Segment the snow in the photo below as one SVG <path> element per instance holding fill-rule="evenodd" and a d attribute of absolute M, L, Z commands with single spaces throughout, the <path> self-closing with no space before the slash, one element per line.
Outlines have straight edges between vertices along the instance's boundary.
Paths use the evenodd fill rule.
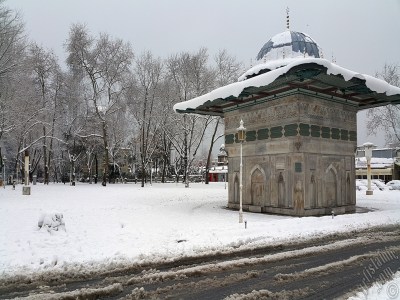
<path fill-rule="evenodd" d="M 227 166 L 214 166 L 216 167 L 212 167 L 209 169 L 209 173 L 228 173 L 228 169 Z"/>
<path fill-rule="evenodd" d="M 384 183 L 384 181 L 379 179 L 372 179 L 371 182 L 371 189 L 374 190 L 390 190 L 393 188 L 389 185 Z M 356 182 L 356 189 L 358 190 L 362 190 L 366 191 L 367 189 L 367 179 L 357 179 Z"/>
<path fill-rule="evenodd" d="M 258 74 L 261 70 L 274 70 L 281 67 L 285 66 L 298 60 L 304 58 L 303 55 L 300 57 L 291 57 L 283 59 L 278 59 L 258 64 L 252 67 L 238 78 L 238 81 L 241 81 L 246 80 L 247 77 L 250 76 Z"/>
<path fill-rule="evenodd" d="M 61 213 L 53 212 L 51 213 L 43 213 L 40 217 L 38 223 L 38 227 L 42 230 L 46 230 L 49 232 L 63 230 L 65 231 L 65 223 L 63 219 L 63 215 Z"/>
<path fill-rule="evenodd" d="M 354 296 L 347 299 L 350 300 L 368 300 L 391 299 L 400 299 L 400 271 L 394 275 L 392 280 L 385 282 L 387 283 L 382 283 L 378 282 L 374 284 L 368 289 L 359 292 Z"/>
<path fill-rule="evenodd" d="M 262 48 L 257 56 L 258 61 L 256 62 L 260 63 L 268 61 L 280 60 L 285 62 L 283 65 L 285 65 L 288 63 L 284 60 L 288 58 L 307 57 L 322 57 L 322 51 L 318 45 L 310 36 L 305 33 L 286 30 L 286 31 L 278 34 L 272 37 Z M 318 48 L 318 54 L 314 52 L 314 47 Z M 305 43 L 310 44 L 305 47 Z"/>
<path fill-rule="evenodd" d="M 383 158 L 371 157 L 371 162 L 370 160 L 371 168 L 375 169 L 384 168 L 392 168 L 395 159 L 391 158 Z M 356 167 L 357 168 L 362 168 L 366 169 L 367 167 L 367 161 L 366 157 L 358 157 L 355 159 Z"/>
<path fill-rule="evenodd" d="M 242 80 L 214 90 L 208 93 L 193 99 L 175 104 L 173 109 L 176 111 L 183 111 L 189 109 L 194 109 L 208 101 L 212 101 L 216 99 L 224 99 L 232 96 L 236 97 L 247 87 L 255 86 L 254 87 L 266 86 L 271 83 L 280 76 L 287 73 L 293 67 L 309 63 L 314 63 L 327 68 L 327 74 L 342 75 L 347 82 L 354 77 L 361 79 L 366 81 L 366 86 L 373 91 L 380 93 L 384 93 L 388 96 L 400 94 L 400 88 L 393 86 L 382 80 L 368 75 L 362 74 L 346 69 L 328 61 L 328 60 L 320 58 L 310 58 L 298 58 L 288 59 L 288 63 L 282 67 L 280 62 L 267 62 L 265 65 L 261 64 L 251 69 L 242 75 L 238 80 Z M 266 73 L 244 80 L 248 76 L 254 75 L 264 68 L 273 70 Z"/>
<path fill-rule="evenodd" d="M 376 148 L 376 146 L 371 142 L 366 142 L 361 146 L 365 149 L 366 148 Z"/>
<path fill-rule="evenodd" d="M 291 43 L 292 41 L 290 31 L 287 31 L 277 34 L 271 38 L 271 40 L 274 44 L 275 45 L 281 45 L 287 43 Z"/>
<path fill-rule="evenodd" d="M 244 249 L 276 244 L 289 240 L 314 237 L 330 233 L 351 231 L 377 225 L 400 223 L 400 190 L 374 190 L 374 195 L 366 196 L 363 190 L 357 192 L 357 205 L 368 209 L 371 212 L 335 216 L 311 217 L 294 217 L 252 213 L 244 213 L 248 229 L 238 222 L 238 212 L 226 209 L 227 190 L 223 188 L 226 183 L 192 184 L 186 189 L 183 184 L 172 183 L 168 184 L 154 183 L 143 188 L 134 184 L 118 184 L 105 186 L 79 183 L 75 186 L 59 184 L 41 185 L 32 186 L 31 196 L 22 195 L 22 187 L 18 185 L 15 191 L 9 186 L 0 190 L 0 282 L 21 276 L 59 276 L 64 272 L 76 273 L 105 271 L 138 263 L 172 260 L 180 257 L 202 255 L 209 253 L 234 251 L 238 248 Z M 38 222 L 42 214 L 57 212 L 62 218 L 66 230 L 39 230 Z"/>

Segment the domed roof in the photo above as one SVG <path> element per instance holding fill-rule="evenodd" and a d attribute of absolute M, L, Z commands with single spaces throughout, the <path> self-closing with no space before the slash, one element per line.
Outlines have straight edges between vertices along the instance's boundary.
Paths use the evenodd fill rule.
<path fill-rule="evenodd" d="M 305 56 L 319 58 L 323 55 L 318 45 L 312 38 L 304 33 L 292 31 L 286 31 L 272 37 L 266 44 L 262 47 L 257 56 L 257 60 L 270 61 L 283 59 L 288 58 L 303 57 Z"/>

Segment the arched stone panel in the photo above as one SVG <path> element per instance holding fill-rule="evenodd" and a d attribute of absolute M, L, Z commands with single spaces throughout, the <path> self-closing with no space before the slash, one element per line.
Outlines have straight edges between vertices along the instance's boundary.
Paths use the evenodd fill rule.
<path fill-rule="evenodd" d="M 298 180 L 294 188 L 294 209 L 297 215 L 301 214 L 304 210 L 304 206 L 303 189 L 301 180 Z"/>
<path fill-rule="evenodd" d="M 235 203 L 239 204 L 240 200 L 240 185 L 239 178 L 238 174 L 235 174 L 234 181 L 233 199 L 233 203 Z"/>
<path fill-rule="evenodd" d="M 351 184 L 350 173 L 348 170 L 346 173 L 346 196 L 345 194 L 346 199 L 344 201 L 345 204 L 350 205 L 352 202 L 352 193 Z"/>
<path fill-rule="evenodd" d="M 315 173 L 314 171 L 311 171 L 309 187 L 309 206 L 310 208 L 314 208 L 318 206 L 318 201 L 317 196 L 318 198 L 317 191 L 317 182 L 316 178 Z"/>
<path fill-rule="evenodd" d="M 286 185 L 284 176 L 284 172 L 280 171 L 277 177 L 278 177 L 278 206 L 281 207 L 285 207 L 286 205 L 286 201 L 285 203 L 286 197 Z"/>
<path fill-rule="evenodd" d="M 335 168 L 331 165 L 330 165 L 327 169 L 325 173 L 324 180 L 324 201 L 325 207 L 331 207 L 336 206 L 338 198 L 337 187 L 337 181 L 338 183 L 337 176 L 337 172 Z"/>
<path fill-rule="evenodd" d="M 261 168 L 257 165 L 252 169 L 251 174 L 251 204 L 255 206 L 263 206 L 265 201 L 265 174 L 262 168 Z"/>

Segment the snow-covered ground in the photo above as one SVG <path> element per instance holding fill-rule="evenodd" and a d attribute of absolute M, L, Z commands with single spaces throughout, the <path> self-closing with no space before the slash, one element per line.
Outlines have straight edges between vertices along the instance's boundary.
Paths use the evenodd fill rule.
<path fill-rule="evenodd" d="M 389 299 L 391 300 L 400 299 L 400 272 L 397 272 L 394 276 L 394 278 L 386 283 L 382 283 L 378 282 L 374 284 L 368 289 L 359 292 L 354 296 L 351 297 L 347 300 L 370 300 Z"/>
<path fill-rule="evenodd" d="M 59 273 L 66 271 L 92 271 L 110 269 L 129 263 L 160 261 L 177 257 L 197 255 L 217 251 L 228 251 L 242 247 L 253 247 L 278 243 L 284 240 L 304 238 L 328 233 L 349 231 L 384 224 L 400 224 L 400 190 L 375 190 L 373 196 L 365 196 L 365 190 L 357 191 L 357 206 L 372 209 L 367 213 L 318 217 L 293 217 L 251 213 L 244 213 L 248 229 L 238 222 L 238 212 L 226 209 L 227 200 L 227 191 L 224 187 L 224 183 L 192 184 L 186 189 L 183 184 L 169 183 L 148 185 L 142 189 L 139 184 L 121 184 L 109 185 L 105 188 L 100 185 L 79 184 L 75 187 L 61 184 L 39 185 L 32 186 L 32 195 L 23 196 L 21 185 L 14 190 L 9 186 L 0 189 L 0 280 L 16 275 L 28 275 L 52 272 Z M 38 221 L 43 219 L 43 213 L 61 213 L 66 227 L 57 231 L 45 226 L 39 230 Z"/>

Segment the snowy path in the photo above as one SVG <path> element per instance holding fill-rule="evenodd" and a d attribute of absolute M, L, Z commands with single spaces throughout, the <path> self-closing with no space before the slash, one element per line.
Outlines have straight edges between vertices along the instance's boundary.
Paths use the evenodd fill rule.
<path fill-rule="evenodd" d="M 368 287 L 378 280 L 388 280 L 400 266 L 400 229 L 392 226 L 365 230 L 357 232 L 337 234 L 301 242 L 295 241 L 275 247 L 259 248 L 253 251 L 237 251 L 233 253 L 211 255 L 200 258 L 187 258 L 160 264 L 154 263 L 138 266 L 126 266 L 125 270 L 81 279 L 51 278 L 25 285 L 19 282 L 5 287 L 0 287 L 0 298 L 39 299 L 105 298 L 110 299 L 157 299 L 161 298 L 186 299 L 257 299 L 261 296 L 268 296 L 274 299 L 298 299 L 330 299 L 346 295 L 354 295 L 354 290 L 360 291 L 361 295 L 368 295 Z M 377 265 L 371 273 L 372 262 Z M 385 295 L 386 290 L 380 294 Z"/>

